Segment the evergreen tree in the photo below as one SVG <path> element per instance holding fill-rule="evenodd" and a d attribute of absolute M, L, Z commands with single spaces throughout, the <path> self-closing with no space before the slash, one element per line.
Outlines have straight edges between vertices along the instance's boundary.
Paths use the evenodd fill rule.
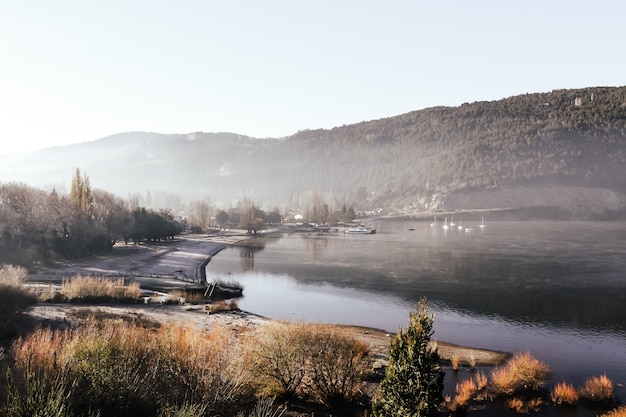
<path fill-rule="evenodd" d="M 429 345 L 433 330 L 434 315 L 429 315 L 426 299 L 422 297 L 415 312 L 409 314 L 410 319 L 407 328 L 400 330 L 395 338 L 391 343 L 389 351 L 389 362 L 384 378 L 381 383 L 379 395 L 373 400 L 373 415 L 377 417 L 421 417 L 435 414 L 443 400 L 442 394 L 444 382 L 444 373 L 440 365 L 440 358 L 436 350 Z"/>

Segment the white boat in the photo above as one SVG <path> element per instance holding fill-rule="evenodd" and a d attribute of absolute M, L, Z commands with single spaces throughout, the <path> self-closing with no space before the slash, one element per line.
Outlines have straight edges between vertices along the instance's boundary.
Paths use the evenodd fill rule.
<path fill-rule="evenodd" d="M 436 227 L 438 224 L 436 216 L 434 218 L 434 222 L 429 225 L 432 227 Z"/>
<path fill-rule="evenodd" d="M 450 227 L 454 227 L 455 225 L 453 218 L 453 216 L 451 216 L 450 225 Z"/>
<path fill-rule="evenodd" d="M 344 233 L 349 234 L 375 234 L 377 229 L 369 227 L 361 226 L 362 227 L 354 228 L 348 228 L 344 230 Z"/>
<path fill-rule="evenodd" d="M 442 226 L 444 230 L 448 230 L 449 227 L 448 222 L 447 216 L 444 220 L 444 225 Z"/>
<path fill-rule="evenodd" d="M 485 226 L 484 221 L 484 217 L 483 215 L 481 222 L 479 226 L 480 228 L 484 228 Z"/>
<path fill-rule="evenodd" d="M 459 223 L 457 227 L 459 231 L 462 231 L 464 227 L 462 225 L 462 221 L 459 221 Z"/>

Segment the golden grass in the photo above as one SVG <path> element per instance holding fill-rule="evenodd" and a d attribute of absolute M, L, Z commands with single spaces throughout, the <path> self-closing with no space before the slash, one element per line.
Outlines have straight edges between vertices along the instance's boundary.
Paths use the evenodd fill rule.
<path fill-rule="evenodd" d="M 613 382 L 604 374 L 598 377 L 593 377 L 588 379 L 580 390 L 580 395 L 581 397 L 591 401 L 610 401 L 613 397 Z"/>
<path fill-rule="evenodd" d="M 558 405 L 573 405 L 577 403 L 579 399 L 579 394 L 575 387 L 571 384 L 565 382 L 561 382 L 554 386 L 551 395 L 552 402 Z"/>
<path fill-rule="evenodd" d="M 516 354 L 504 365 L 494 369 L 491 373 L 491 386 L 496 394 L 510 395 L 516 392 L 527 390 L 538 390 L 545 382 L 550 370 L 548 365 L 533 357 L 529 352 Z"/>
<path fill-rule="evenodd" d="M 126 300 L 136 300 L 141 294 L 140 284 L 136 283 L 125 283 L 124 278 L 115 279 L 111 279 L 100 277 L 77 275 L 72 278 L 64 280 L 61 289 L 61 294 L 70 301 L 90 300 L 90 301 L 99 299 L 125 301 Z"/>

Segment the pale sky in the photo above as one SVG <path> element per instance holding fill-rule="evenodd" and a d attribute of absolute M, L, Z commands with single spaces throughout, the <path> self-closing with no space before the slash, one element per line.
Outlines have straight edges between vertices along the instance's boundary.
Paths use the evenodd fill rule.
<path fill-rule="evenodd" d="M 149 131 L 162 133 L 231 132 L 257 137 L 284 137 L 305 129 L 327 128 L 393 116 L 433 106 L 458 106 L 465 102 L 496 100 L 514 95 L 568 88 L 626 85 L 625 1 L 475 0 L 423 1 L 419 0 L 209 1 L 105 0 L 0 0 L 0 154 L 95 140 L 118 132 Z"/>

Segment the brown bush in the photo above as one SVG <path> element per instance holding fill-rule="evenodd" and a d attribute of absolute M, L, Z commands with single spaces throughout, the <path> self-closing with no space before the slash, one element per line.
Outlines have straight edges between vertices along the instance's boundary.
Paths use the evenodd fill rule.
<path fill-rule="evenodd" d="M 548 365 L 536 359 L 529 353 L 517 353 L 506 364 L 491 371 L 491 386 L 496 394 L 510 395 L 516 392 L 526 390 L 536 390 L 544 384 L 547 378 L 549 371 Z"/>
<path fill-rule="evenodd" d="M 565 382 L 561 382 L 554 386 L 551 394 L 551 398 L 554 403 L 558 405 L 573 405 L 577 403 L 579 399 L 579 395 L 577 391 L 574 386 L 570 384 Z"/>
<path fill-rule="evenodd" d="M 301 387 L 306 372 L 308 353 L 305 347 L 308 342 L 308 334 L 307 325 L 298 323 L 293 324 L 271 323 L 257 330 L 254 335 L 254 340 L 250 342 L 250 353 L 262 395 L 272 395 L 283 394 L 287 396 L 294 396 Z"/>
<path fill-rule="evenodd" d="M 454 398 L 449 405 L 450 410 L 457 414 L 462 414 L 465 412 L 472 401 L 484 401 L 487 397 L 487 390 L 488 380 L 486 376 L 480 372 L 462 381 L 456 385 Z"/>
<path fill-rule="evenodd" d="M 355 390 L 365 372 L 365 363 L 364 359 L 368 353 L 368 349 L 365 344 L 354 339 L 342 336 L 327 326 L 311 326 L 310 342 L 305 346 L 310 358 L 309 371 L 309 384 L 322 402 L 327 405 L 351 399 L 355 394 Z"/>
<path fill-rule="evenodd" d="M 367 348 L 363 343 L 340 335 L 329 326 L 297 323 L 293 324 L 272 323 L 260 329 L 254 334 L 249 353 L 257 373 L 257 380 L 261 384 L 260 388 L 262 395 L 295 395 L 303 392 L 308 387 L 322 403 L 328 404 L 352 398 L 365 370 L 365 363 L 364 359 L 367 354 Z"/>
<path fill-rule="evenodd" d="M 613 397 L 613 382 L 604 374 L 598 377 L 593 377 L 588 379 L 580 390 L 580 395 L 581 397 L 591 401 L 606 402 L 610 401 Z"/>

